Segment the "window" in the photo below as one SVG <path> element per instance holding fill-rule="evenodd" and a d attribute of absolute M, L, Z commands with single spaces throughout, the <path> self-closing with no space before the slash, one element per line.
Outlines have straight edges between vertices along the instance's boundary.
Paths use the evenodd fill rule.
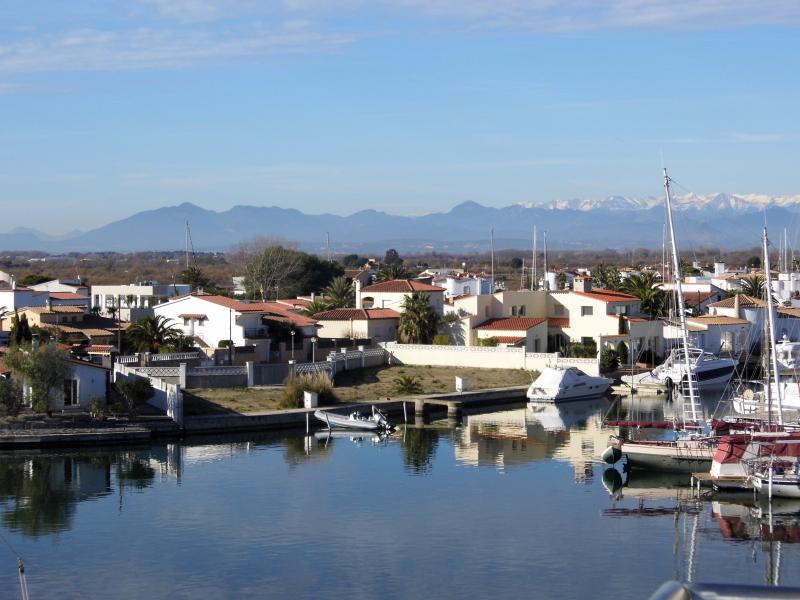
<path fill-rule="evenodd" d="M 565 310 L 564 306 L 559 304 L 555 304 L 554 307 L 554 316 L 559 317 L 563 317 L 565 314 Z"/>
<path fill-rule="evenodd" d="M 363 297 L 361 301 L 362 307 L 363 308 L 373 308 L 374 304 L 374 298 L 372 297 Z"/>
<path fill-rule="evenodd" d="M 463 290 L 463 294 L 467 295 L 471 293 L 470 288 L 470 286 L 466 285 L 468 286 L 464 286 Z"/>
<path fill-rule="evenodd" d="M 191 322 L 191 319 L 189 318 L 183 318 L 183 325 L 185 326 L 189 326 Z"/>
<path fill-rule="evenodd" d="M 516 316 L 518 315 L 518 311 L 517 306 L 512 306 L 512 310 L 511 312 L 512 316 Z"/>
<path fill-rule="evenodd" d="M 519 316 L 524 316 L 526 313 L 526 309 L 525 305 L 521 305 L 523 306 L 520 306 L 518 312 Z"/>
<path fill-rule="evenodd" d="M 534 352 L 538 353 L 538 352 L 542 351 L 540 349 L 540 339 L 538 338 L 537 337 L 534 341 Z"/>
<path fill-rule="evenodd" d="M 78 396 L 78 381 L 74 379 L 65 379 L 64 382 L 63 396 L 64 400 L 64 405 L 67 406 L 78 404 L 79 399 Z"/>
<path fill-rule="evenodd" d="M 615 305 L 614 308 L 614 314 L 618 315 L 622 314 L 624 315 L 629 313 L 629 307 L 626 305 Z"/>
<path fill-rule="evenodd" d="M 586 345 L 593 345 L 595 340 L 591 337 L 581 337 L 581 344 Z"/>
<path fill-rule="evenodd" d="M 588 316 L 592 316 L 593 314 L 593 307 L 591 306 L 582 306 L 581 309 L 581 316 L 583 317 Z"/>

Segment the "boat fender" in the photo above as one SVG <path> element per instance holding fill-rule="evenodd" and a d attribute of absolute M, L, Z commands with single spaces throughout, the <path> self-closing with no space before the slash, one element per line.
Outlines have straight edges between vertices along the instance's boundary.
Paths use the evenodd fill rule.
<path fill-rule="evenodd" d="M 610 495 L 615 495 L 623 486 L 623 479 L 621 474 L 614 467 L 609 467 L 603 472 L 602 479 L 603 485 Z"/>
<path fill-rule="evenodd" d="M 608 464 L 614 464 L 619 461 L 622 455 L 622 451 L 619 447 L 615 445 L 611 445 L 602 453 L 601 458 Z"/>

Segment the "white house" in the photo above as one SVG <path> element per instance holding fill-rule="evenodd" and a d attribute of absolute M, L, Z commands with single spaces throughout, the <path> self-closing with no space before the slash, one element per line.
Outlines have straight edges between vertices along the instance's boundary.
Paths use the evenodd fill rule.
<path fill-rule="evenodd" d="M 104 285 L 91 285 L 91 308 L 103 315 L 110 315 L 109 309 L 120 309 L 117 316 L 123 320 L 135 321 L 152 313 L 150 309 L 158 303 L 168 299 L 185 295 L 191 293 L 191 284 L 161 284 L 151 281 L 136 284 Z"/>
<path fill-rule="evenodd" d="M 491 292 L 491 278 L 470 274 L 455 273 L 442 277 L 434 277 L 432 283 L 434 286 L 444 288 L 446 299 L 464 295 L 483 294 L 487 294 Z"/>
<path fill-rule="evenodd" d="M 371 309 L 347 308 L 340 308 L 316 314 L 314 318 L 318 321 L 319 329 L 317 334 L 319 338 L 361 340 L 369 339 L 376 343 L 395 340 L 400 317 L 400 313 L 392 309 L 375 308 Z"/>
<path fill-rule="evenodd" d="M 268 361 L 270 354 L 271 336 L 270 325 L 281 324 L 291 327 L 302 337 L 310 337 L 316 334 L 316 324 L 315 320 L 292 311 L 289 307 L 276 302 L 252 303 L 222 296 L 195 293 L 170 300 L 153 308 L 155 315 L 165 317 L 188 337 L 192 338 L 203 348 L 218 348 L 231 340 L 234 346 L 254 346 L 259 360 Z"/>
<path fill-rule="evenodd" d="M 4 310 L 13 311 L 25 307 L 45 306 L 49 295 L 47 292 L 38 292 L 26 287 L 20 287 L 13 285 L 6 287 L 0 287 L 0 310 Z"/>
<path fill-rule="evenodd" d="M 423 283 L 410 279 L 397 279 L 362 287 L 357 279 L 355 283 L 356 291 L 356 308 L 390 308 L 402 313 L 404 300 L 414 292 L 422 292 L 426 294 L 429 302 L 438 315 L 442 315 L 444 311 L 444 288 Z"/>
<path fill-rule="evenodd" d="M 33 290 L 39 292 L 62 292 L 79 294 L 88 298 L 89 292 L 89 288 L 85 285 L 83 285 L 80 278 L 72 279 L 57 279 L 29 286 Z"/>
<path fill-rule="evenodd" d="M 71 406 L 79 406 L 86 409 L 92 399 L 96 399 L 103 403 L 107 403 L 107 388 L 110 370 L 106 368 L 90 362 L 78 360 L 70 360 L 72 371 L 71 375 L 65 382 L 64 390 L 57 401 L 56 408 Z"/>
<path fill-rule="evenodd" d="M 524 347 L 531 352 L 545 352 L 547 347 L 548 324 L 546 318 L 524 317 L 507 317 L 488 320 L 475 328 L 478 341 L 490 338 L 494 338 L 500 346 L 519 346 Z"/>

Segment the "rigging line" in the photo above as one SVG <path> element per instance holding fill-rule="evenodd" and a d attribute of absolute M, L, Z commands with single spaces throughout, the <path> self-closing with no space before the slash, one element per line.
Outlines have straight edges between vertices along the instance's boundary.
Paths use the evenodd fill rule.
<path fill-rule="evenodd" d="M 16 558 L 21 559 L 22 557 L 11 544 L 6 538 L 3 534 L 1 530 L 0 533 L 0 540 L 1 540 L 7 545 L 10 550 L 15 556 Z"/>

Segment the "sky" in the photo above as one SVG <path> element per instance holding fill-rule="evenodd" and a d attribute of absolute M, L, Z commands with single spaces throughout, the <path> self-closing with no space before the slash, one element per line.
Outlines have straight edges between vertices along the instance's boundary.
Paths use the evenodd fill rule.
<path fill-rule="evenodd" d="M 426 214 L 472 200 L 488 206 L 617 195 L 660 195 L 662 163 L 686 191 L 800 195 L 800 119 L 800 4 L 794 0 L 85 0 L 3 0 L 0 15 L 0 232 L 27 226 L 51 233 L 87 230 L 143 210 L 189 202 L 218 211 L 240 204 L 291 207 L 310 213 L 348 214 L 367 208 L 398 214 Z"/>

